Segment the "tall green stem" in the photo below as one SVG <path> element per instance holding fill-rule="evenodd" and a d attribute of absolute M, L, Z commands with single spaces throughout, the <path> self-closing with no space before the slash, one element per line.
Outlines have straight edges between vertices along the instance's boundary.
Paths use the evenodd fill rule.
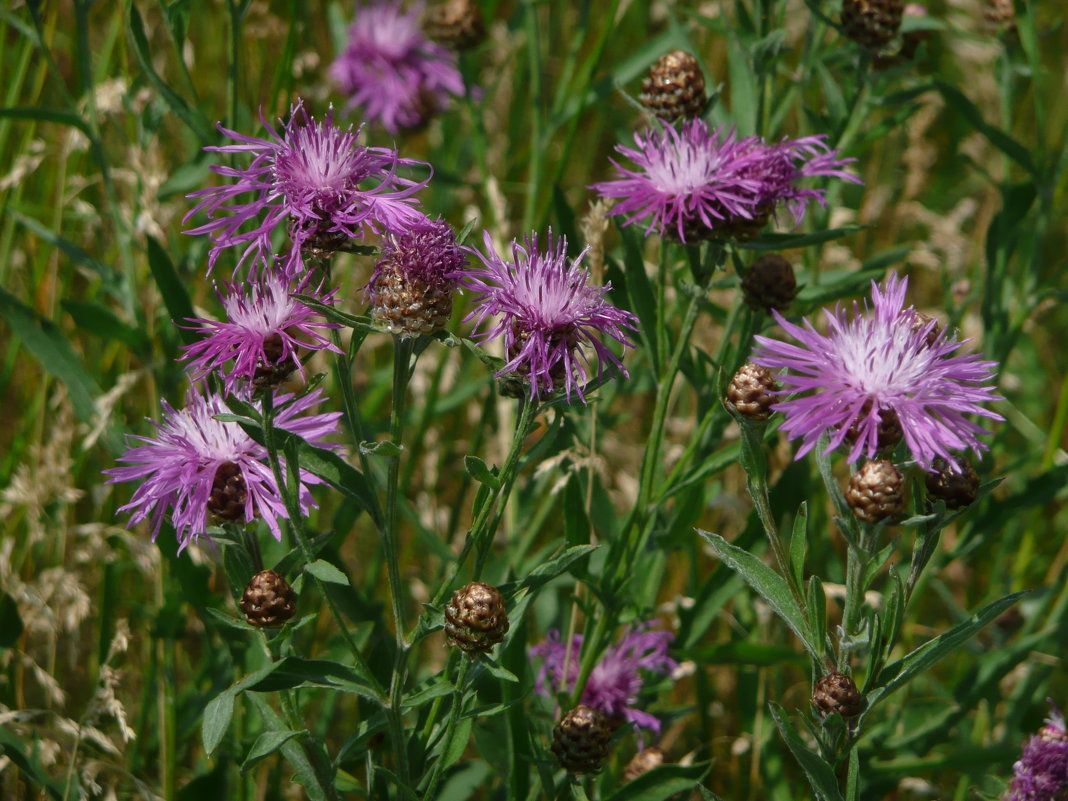
<path fill-rule="evenodd" d="M 472 658 L 464 654 L 461 660 L 458 674 L 455 681 L 452 704 L 447 722 L 440 754 L 433 767 L 424 797 L 425 801 L 434 801 L 443 773 L 445 759 L 451 750 L 462 710 L 466 679 L 468 671 Z"/>

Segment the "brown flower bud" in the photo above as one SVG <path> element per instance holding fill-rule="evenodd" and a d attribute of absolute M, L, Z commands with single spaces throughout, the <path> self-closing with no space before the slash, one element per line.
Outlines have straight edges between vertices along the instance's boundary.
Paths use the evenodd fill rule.
<path fill-rule="evenodd" d="M 475 0 L 444 0 L 427 9 L 423 18 L 423 28 L 428 37 L 458 51 L 472 48 L 480 43 L 485 37 L 485 27 L 481 11 Z"/>
<path fill-rule="evenodd" d="M 625 768 L 623 774 L 623 781 L 628 782 L 664 763 L 664 756 L 661 750 L 655 747 L 649 747 L 637 753 L 630 761 Z"/>
<path fill-rule="evenodd" d="M 509 628 L 509 624 L 503 597 L 497 588 L 484 582 L 471 582 L 454 592 L 444 612 L 447 643 L 458 647 L 467 654 L 486 653 L 496 644 L 502 641 Z"/>
<path fill-rule="evenodd" d="M 681 118 L 694 118 L 701 115 L 708 102 L 705 90 L 705 80 L 696 58 L 685 51 L 675 50 L 664 55 L 652 65 L 647 76 L 643 81 L 639 99 L 643 106 L 658 118 L 671 121 Z"/>
<path fill-rule="evenodd" d="M 841 11 L 841 22 L 847 37 L 861 45 L 873 50 L 878 50 L 887 44 L 896 36 L 901 25 L 905 5 L 903 0 L 843 0 Z"/>
<path fill-rule="evenodd" d="M 858 715 L 863 711 L 864 701 L 853 679 L 849 676 L 836 671 L 824 676 L 817 682 L 811 701 L 824 716 L 836 712 L 842 717 L 847 719 Z"/>
<path fill-rule="evenodd" d="M 955 472 L 945 459 L 936 458 L 933 465 L 936 472 L 927 473 L 925 479 L 928 498 L 932 500 L 941 500 L 945 502 L 948 509 L 955 510 L 968 506 L 976 500 L 981 480 L 970 462 L 962 458 L 959 462 L 959 472 Z"/>
<path fill-rule="evenodd" d="M 773 411 L 772 407 L 777 398 L 771 393 L 779 389 L 779 385 L 774 376 L 767 368 L 749 362 L 742 366 L 734 376 L 728 386 L 726 396 L 728 404 L 734 408 L 738 414 L 746 418 L 757 421 L 767 420 Z"/>
<path fill-rule="evenodd" d="M 247 620 L 251 625 L 259 627 L 279 627 L 295 615 L 296 595 L 283 576 L 272 570 L 263 570 L 253 576 L 246 587 L 240 603 Z"/>
<path fill-rule="evenodd" d="M 750 308 L 769 310 L 773 309 L 783 311 L 787 309 L 797 294 L 797 285 L 793 267 L 789 261 L 779 254 L 770 253 L 762 256 L 749 266 L 741 283 L 745 302 Z"/>
<path fill-rule="evenodd" d="M 246 514 L 247 486 L 241 469 L 235 462 L 223 462 L 217 469 L 207 504 L 208 511 L 218 520 L 230 522 L 244 519 Z"/>
<path fill-rule="evenodd" d="M 903 439 L 904 434 L 897 413 L 891 409 L 880 409 L 878 413 L 879 421 L 876 434 L 876 445 L 878 450 L 890 449 Z M 868 416 L 872 406 L 871 400 L 865 402 L 857 418 L 846 433 L 845 442 L 852 446 L 860 436 L 859 420 Z"/>
<path fill-rule="evenodd" d="M 847 502 L 857 517 L 862 521 L 873 524 L 885 519 L 895 517 L 903 513 L 905 509 L 905 480 L 900 470 L 888 460 L 875 460 L 866 462 L 851 478 L 845 494 Z"/>
<path fill-rule="evenodd" d="M 603 766 L 608 754 L 608 744 L 611 737 L 611 730 L 603 714 L 593 707 L 583 705 L 579 705 L 567 713 L 554 728 L 551 749 L 563 768 L 574 774 L 586 774 L 598 772 Z"/>

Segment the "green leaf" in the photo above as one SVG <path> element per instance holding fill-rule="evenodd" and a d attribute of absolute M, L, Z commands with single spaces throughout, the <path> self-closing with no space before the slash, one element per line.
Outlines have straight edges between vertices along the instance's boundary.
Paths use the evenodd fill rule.
<path fill-rule="evenodd" d="M 227 732 L 233 715 L 236 693 L 231 688 L 212 699 L 205 708 L 202 724 L 202 740 L 205 750 L 209 756 L 213 754 Z"/>
<path fill-rule="evenodd" d="M 349 586 L 350 582 L 346 574 L 332 564 L 324 560 L 320 559 L 307 564 L 304 569 L 308 573 L 324 582 Z"/>
<path fill-rule="evenodd" d="M 179 327 L 188 320 L 193 319 L 195 315 L 185 282 L 179 275 L 169 255 L 154 237 L 147 236 L 147 253 L 150 270 L 172 321 L 179 325 L 177 330 L 182 340 L 187 344 L 197 341 L 197 335 L 192 329 Z"/>
<path fill-rule="evenodd" d="M 1020 591 L 1006 596 L 986 606 L 958 625 L 929 641 L 899 660 L 889 665 L 879 674 L 880 685 L 867 694 L 868 705 L 865 714 L 888 695 L 954 651 L 990 622 L 1030 591 Z"/>
<path fill-rule="evenodd" d="M 703 762 L 690 765 L 666 764 L 657 767 L 628 782 L 607 799 L 607 801 L 664 801 L 677 793 L 687 793 L 693 791 L 710 768 L 711 762 Z"/>
<path fill-rule="evenodd" d="M 988 139 L 990 143 L 1010 157 L 1026 170 L 1033 175 L 1038 174 L 1029 149 L 1000 129 L 984 120 L 981 110 L 957 88 L 941 81 L 934 81 L 935 85 L 949 106 L 962 115 L 971 125 Z"/>
<path fill-rule="evenodd" d="M 791 564 L 797 587 L 804 587 L 804 564 L 807 551 L 807 502 L 803 502 L 799 508 L 795 518 L 791 536 L 790 547 Z"/>
<path fill-rule="evenodd" d="M 65 384 L 77 418 L 83 423 L 91 423 L 97 411 L 94 398 L 102 392 L 87 371 L 64 335 L 56 324 L 40 315 L 4 289 L 0 287 L 0 312 L 28 350 L 37 358 L 43 368 Z"/>
<path fill-rule="evenodd" d="M 300 744 L 289 740 L 281 745 L 280 750 L 295 771 L 297 779 L 304 788 L 309 801 L 327 801 L 326 792 L 320 783 L 316 772 L 303 748 Z M 248 697 L 268 726 L 274 730 L 285 730 L 285 725 L 281 718 L 264 698 L 257 694 L 252 694 Z"/>
<path fill-rule="evenodd" d="M 482 660 L 486 671 L 499 680 L 514 683 L 519 683 L 519 678 L 513 673 L 500 665 L 491 659 L 486 658 Z"/>
<path fill-rule="evenodd" d="M 273 664 L 270 672 L 246 684 L 242 689 L 257 692 L 270 692 L 304 686 L 315 686 L 353 693 L 380 703 L 383 700 L 373 684 L 372 678 L 355 667 L 343 665 L 329 660 L 311 659 L 289 656 Z"/>
<path fill-rule="evenodd" d="M 49 776 L 48 772 L 40 764 L 36 747 L 30 747 L 5 727 L 0 727 L 0 755 L 8 758 L 21 773 L 22 778 L 35 783 L 43 789 L 51 801 L 61 801 L 65 797 L 63 785 Z M 70 797 L 78 798 L 76 776 L 74 786 L 66 789 L 73 791 Z"/>
<path fill-rule="evenodd" d="M 412 709 L 420 707 L 438 698 L 443 697 L 455 691 L 455 686 L 449 681 L 441 677 L 437 677 L 428 686 L 410 693 L 402 699 L 402 708 L 407 709 Z"/>
<path fill-rule="evenodd" d="M 806 247 L 842 238 L 863 230 L 863 226 L 852 225 L 809 233 L 794 234 L 780 233 L 765 233 L 745 243 L 741 243 L 737 246 L 744 249 L 762 251 L 774 251 Z"/>
<path fill-rule="evenodd" d="M 287 730 L 267 731 L 257 738 L 241 767 L 241 772 L 245 773 L 266 757 L 281 749 L 283 745 L 293 738 L 307 734 L 306 730 L 299 731 Z"/>
<path fill-rule="evenodd" d="M 854 745 L 849 754 L 847 780 L 847 794 L 846 801 L 860 801 L 860 775 L 859 752 L 858 748 Z"/>
<path fill-rule="evenodd" d="M 78 326 L 86 331 L 102 338 L 121 342 L 137 353 L 144 354 L 150 350 L 150 344 L 143 331 L 123 321 L 111 311 L 99 303 L 77 301 L 70 299 L 62 299 L 61 304 Z"/>
<path fill-rule="evenodd" d="M 3 593 L 0 597 L 0 648 L 12 648 L 18 641 L 22 634 L 24 627 L 16 602 L 9 594 Z"/>
<path fill-rule="evenodd" d="M 198 108 L 192 107 L 171 88 L 160 76 L 152 65 L 151 50 L 145 33 L 143 21 L 136 3 L 129 3 L 128 29 L 136 58 L 150 83 L 154 86 L 171 110 L 184 122 L 204 145 L 213 139 L 212 127 Z"/>
<path fill-rule="evenodd" d="M 56 233 L 31 217 L 22 214 L 17 211 L 8 211 L 14 220 L 44 241 L 55 247 L 74 262 L 90 270 L 100 276 L 104 287 L 114 296 L 121 299 L 124 295 L 123 288 L 124 278 L 109 265 L 95 258 L 77 245 Z"/>
<path fill-rule="evenodd" d="M 481 484 L 485 484 L 493 489 L 499 489 L 501 485 L 499 477 L 493 473 L 483 460 L 476 456 L 467 455 L 464 459 L 465 467 L 469 475 Z"/>
<path fill-rule="evenodd" d="M 443 769 L 447 768 L 458 760 L 466 749 L 474 722 L 474 717 L 463 717 L 457 722 L 451 740 L 445 744 L 445 750 L 441 757 Z"/>
<path fill-rule="evenodd" d="M 258 631 L 259 629 L 238 618 L 212 607 L 206 607 L 205 612 L 211 617 L 222 624 L 235 629 L 250 631 Z"/>
<path fill-rule="evenodd" d="M 814 641 L 805 619 L 790 591 L 786 580 L 752 554 L 734 546 L 718 535 L 697 529 L 698 533 L 705 539 L 724 563 L 734 570 L 759 594 L 770 604 L 773 609 L 802 642 L 818 662 L 821 648 Z"/>
<path fill-rule="evenodd" d="M 362 454 L 369 456 L 384 458 L 398 458 L 403 451 L 403 447 L 389 440 L 381 441 L 364 441 L 359 444 L 359 449 Z"/>
<path fill-rule="evenodd" d="M 659 374 L 659 366 L 661 355 L 657 349 L 656 335 L 657 322 L 656 294 L 647 274 L 642 247 L 644 240 L 630 227 L 618 227 L 624 251 L 623 266 L 624 281 L 631 308 L 638 317 L 640 323 L 639 332 L 652 361 L 654 374 Z"/>
<path fill-rule="evenodd" d="M 822 654 L 826 641 L 826 601 L 822 582 L 818 576 L 812 575 L 808 581 L 807 601 L 809 622 L 814 641 L 819 647 Z"/>
<path fill-rule="evenodd" d="M 843 801 L 834 771 L 822 758 L 805 744 L 782 708 L 773 702 L 769 704 L 772 716 L 789 749 L 803 769 L 816 796 L 821 801 Z"/>
<path fill-rule="evenodd" d="M 526 578 L 519 582 L 513 582 L 500 587 L 502 593 L 508 598 L 524 588 L 532 592 L 546 583 L 552 580 L 569 569 L 573 563 L 586 556 L 600 546 L 594 545 L 579 545 L 567 549 L 553 558 L 534 568 Z"/>

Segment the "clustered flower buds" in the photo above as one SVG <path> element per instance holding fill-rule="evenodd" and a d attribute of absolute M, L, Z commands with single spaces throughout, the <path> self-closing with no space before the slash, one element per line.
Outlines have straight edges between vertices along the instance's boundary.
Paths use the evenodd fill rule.
<path fill-rule="evenodd" d="M 975 469 L 969 461 L 962 458 L 958 462 L 959 472 L 944 459 L 936 459 L 934 464 L 935 472 L 926 473 L 925 483 L 929 500 L 943 500 L 948 509 L 955 510 L 968 506 L 977 499 L 980 479 Z"/>
<path fill-rule="evenodd" d="M 623 774 L 624 783 L 633 780 L 664 763 L 664 754 L 658 747 L 649 747 L 638 752 L 630 761 L 625 768 Z"/>
<path fill-rule="evenodd" d="M 855 717 L 863 711 L 864 701 L 854 681 L 850 676 L 834 671 L 822 677 L 815 686 L 811 700 L 814 706 L 824 715 L 838 713 L 844 719 Z"/>
<path fill-rule="evenodd" d="M 564 769 L 574 774 L 588 774 L 600 771 L 608 755 L 608 746 L 611 735 L 611 729 L 605 716 L 595 708 L 587 705 L 579 705 L 568 712 L 554 728 L 551 749 Z"/>
<path fill-rule="evenodd" d="M 503 597 L 497 588 L 484 582 L 471 582 L 454 592 L 444 612 L 446 638 L 449 645 L 456 646 L 467 654 L 488 653 L 493 646 L 502 641 L 509 628 L 509 623 Z"/>
<path fill-rule="evenodd" d="M 845 494 L 849 506 L 860 520 L 872 524 L 901 515 L 905 509 L 905 480 L 903 474 L 892 462 L 885 460 L 867 461 L 851 478 Z"/>
<path fill-rule="evenodd" d="M 756 260 L 746 271 L 741 283 L 745 303 L 752 309 L 756 309 L 785 311 L 797 295 L 797 284 L 793 267 L 789 261 L 779 254 L 769 253 Z"/>
<path fill-rule="evenodd" d="M 240 604 L 241 608 L 250 624 L 260 628 L 279 627 L 294 616 L 296 608 L 296 595 L 283 576 L 273 570 L 268 569 L 255 574 L 249 582 L 243 594 Z"/>
<path fill-rule="evenodd" d="M 901 24 L 904 12 L 904 0 L 843 0 L 841 11 L 841 22 L 847 37 L 861 45 L 872 50 L 878 50 L 887 44 L 896 36 Z"/>
<path fill-rule="evenodd" d="M 765 421 L 770 417 L 776 398 L 773 393 L 780 388 L 774 376 L 768 369 L 749 362 L 742 366 L 733 377 L 727 388 L 727 402 L 741 416 L 754 421 Z"/>
<path fill-rule="evenodd" d="M 688 119 L 700 116 L 708 104 L 704 77 L 695 56 L 681 50 L 675 50 L 664 55 L 653 64 L 643 82 L 639 101 L 656 117 L 670 122 L 680 118 Z"/>

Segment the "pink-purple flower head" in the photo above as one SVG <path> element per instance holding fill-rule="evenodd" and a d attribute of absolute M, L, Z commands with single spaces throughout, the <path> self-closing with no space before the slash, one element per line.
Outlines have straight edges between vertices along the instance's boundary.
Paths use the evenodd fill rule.
<path fill-rule="evenodd" d="M 809 199 L 824 203 L 824 190 L 799 187 L 801 179 L 819 176 L 839 178 L 856 182 L 860 181 L 842 168 L 853 159 L 843 159 L 825 144 L 823 136 L 811 136 L 770 145 L 757 137 L 739 138 L 724 126 L 711 132 L 703 119 L 685 121 L 680 130 L 666 126 L 635 134 L 636 149 L 618 145 L 616 150 L 636 165 L 633 170 L 612 161 L 620 177 L 590 186 L 603 197 L 617 199 L 612 213 L 624 217 L 623 224 L 644 223 L 647 234 L 655 232 L 686 242 L 732 234 L 732 228 L 749 223 L 761 228 L 781 204 L 786 206 L 799 224 Z"/>
<path fill-rule="evenodd" d="M 364 230 L 397 230 L 425 219 L 414 195 L 429 182 L 430 165 L 399 157 L 395 150 L 358 144 L 359 132 L 334 126 L 332 111 L 317 122 L 298 101 L 281 133 L 260 116 L 271 139 L 254 138 L 219 126 L 220 130 L 237 144 L 205 147 L 211 151 L 252 156 L 252 161 L 245 167 L 213 166 L 212 171 L 234 182 L 190 193 L 198 202 L 184 219 L 203 211 L 210 221 L 185 232 L 208 235 L 212 243 L 209 264 L 211 268 L 224 248 L 242 248 L 239 264 L 253 254 L 266 259 L 272 251 L 271 237 L 280 225 L 286 225 L 292 244 L 292 262 L 298 263 L 302 249 L 326 242 L 328 251 L 347 239 L 361 237 Z M 398 174 L 399 168 L 425 167 L 429 177 L 418 181 Z"/>
<path fill-rule="evenodd" d="M 354 19 L 349 29 L 349 40 L 345 50 L 330 67 L 330 75 L 341 90 L 349 96 L 348 107 L 359 107 L 365 120 L 380 124 L 391 133 L 421 125 L 431 116 L 448 107 L 451 97 L 464 94 L 464 86 L 454 53 L 427 38 L 421 26 L 422 4 L 415 3 L 406 11 L 395 0 L 379 0 L 371 3 L 358 5 Z"/>
<path fill-rule="evenodd" d="M 597 376 L 607 362 L 627 375 L 620 360 L 601 339 L 608 337 L 627 347 L 635 347 L 626 334 L 637 327 L 635 316 L 610 304 L 604 297 L 611 286 L 591 286 L 589 271 L 580 265 L 586 251 L 569 261 L 565 237 L 554 238 L 550 230 L 545 251 L 539 249 L 537 233 L 526 236 L 523 246 L 513 239 L 510 262 L 498 255 L 489 233 L 484 233 L 485 254 L 469 248 L 485 267 L 465 270 L 461 284 L 474 295 L 475 309 L 466 317 L 485 329 L 475 337 L 485 340 L 503 337 L 507 359 L 497 376 L 518 375 L 528 381 L 531 399 L 543 398 L 562 388 L 569 400 L 574 396 L 585 402 L 583 387 L 592 376 L 587 346 L 597 355 Z"/>
<path fill-rule="evenodd" d="M 636 708 L 644 681 L 643 672 L 667 675 L 679 665 L 666 653 L 675 636 L 668 630 L 650 630 L 651 622 L 626 629 L 618 642 L 609 646 L 590 674 L 582 694 L 581 703 L 599 709 L 615 726 L 629 721 L 636 729 L 643 728 L 659 733 L 661 726 L 657 717 Z M 542 661 L 536 680 L 536 691 L 550 697 L 560 690 L 572 691 L 579 673 L 583 635 L 574 634 L 568 650 L 556 630 L 549 630 L 544 642 L 530 649 L 531 657 Z"/>
<path fill-rule="evenodd" d="M 823 310 L 829 331 L 823 335 L 806 319 L 803 327 L 791 323 L 774 311 L 775 319 L 798 344 L 794 344 L 759 335 L 752 362 L 773 370 L 784 370 L 782 395 L 799 394 L 774 405 L 787 418 L 780 428 L 792 438 L 802 439 L 798 459 L 814 447 L 823 433 L 829 436 L 828 452 L 850 437 L 853 441 L 848 460 L 874 456 L 879 446 L 880 431 L 891 423 L 898 427 L 915 461 L 931 472 L 938 456 L 957 466 L 951 451 L 985 448 L 977 436 L 988 433 L 969 418 L 970 414 L 997 420 L 1002 418 L 982 405 L 1001 398 L 989 383 L 998 365 L 975 354 L 957 354 L 963 343 L 904 304 L 908 280 L 891 274 L 881 288 L 872 282 L 872 310 L 854 304 L 851 316 L 841 307 Z"/>
<path fill-rule="evenodd" d="M 176 410 L 164 401 L 162 422 L 154 423 L 157 429 L 155 437 L 130 436 L 141 444 L 132 446 L 118 461 L 129 465 L 104 471 L 111 476 L 108 483 L 135 481 L 140 483 L 130 502 L 118 511 L 131 512 L 129 526 L 150 518 L 154 539 L 168 510 L 182 549 L 205 533 L 209 520 L 249 523 L 262 517 L 275 537 L 281 539 L 278 519 L 289 517 L 269 463 L 266 449 L 253 440 L 237 423 L 217 420 L 215 416 L 230 412 L 222 396 L 189 391 L 184 409 Z M 285 394 L 277 397 L 276 425 L 320 447 L 331 447 L 323 439 L 335 431 L 340 413 L 303 414 L 322 400 L 321 389 L 297 399 Z M 316 505 L 307 486 L 321 482 L 313 474 L 300 470 L 299 503 L 303 513 Z"/>
<path fill-rule="evenodd" d="M 1024 747 L 1020 758 L 1014 765 L 1014 776 L 1003 797 L 1005 801 L 1063 801 L 1068 795 L 1068 735 L 1064 716 L 1051 701 L 1052 713 L 1038 734 L 1029 738 Z"/>
<path fill-rule="evenodd" d="M 219 294 L 226 313 L 226 320 L 221 322 L 199 319 L 189 321 L 204 334 L 203 338 L 182 348 L 193 378 L 197 380 L 214 371 L 223 376 L 225 392 L 230 393 L 244 383 L 260 386 L 277 384 L 296 369 L 303 380 L 305 376 L 300 352 L 327 349 L 340 353 L 339 349 L 324 336 L 324 332 L 337 327 L 294 296 L 299 293 L 317 296 L 321 302 L 331 304 L 335 301 L 336 289 L 324 294 L 311 285 L 311 274 L 294 275 L 283 268 L 259 270 L 255 279 L 245 285 L 226 284 L 226 294 Z"/>

